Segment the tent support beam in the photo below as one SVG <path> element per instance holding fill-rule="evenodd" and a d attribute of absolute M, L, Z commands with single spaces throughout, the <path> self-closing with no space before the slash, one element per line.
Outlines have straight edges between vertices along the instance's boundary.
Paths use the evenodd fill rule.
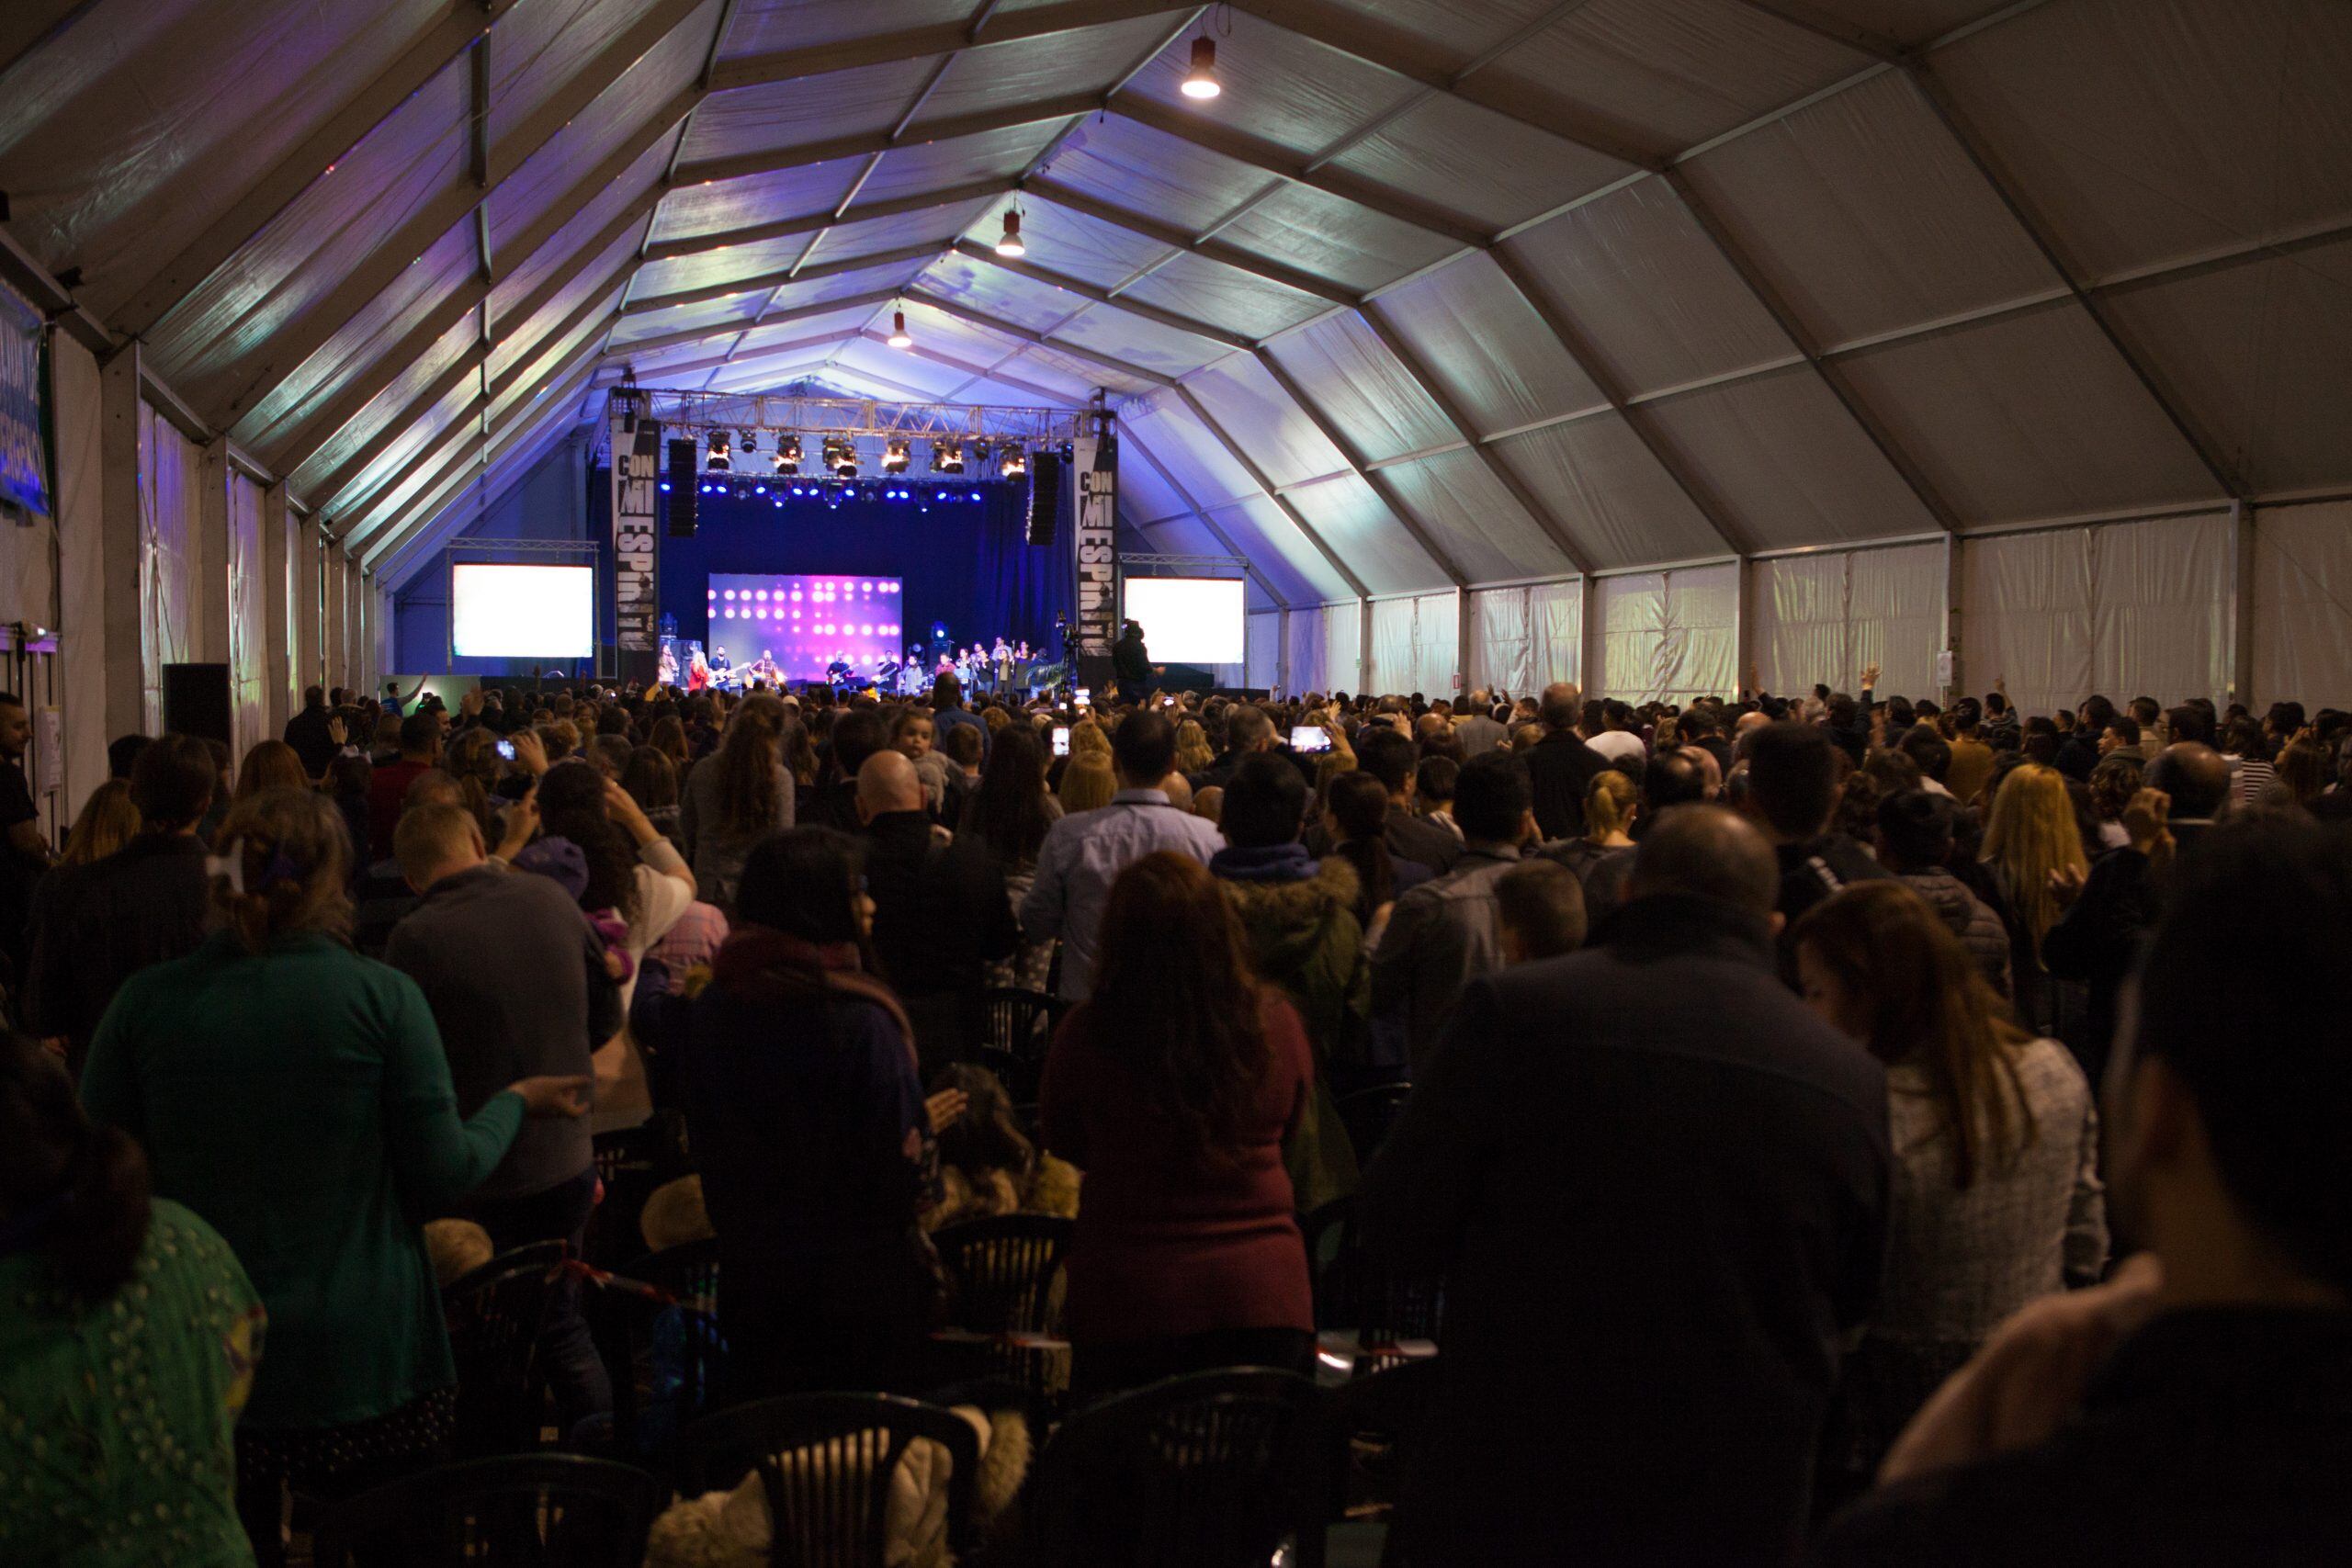
<path fill-rule="evenodd" d="M 1713 248 L 1789 339 L 1929 515 L 1949 532 L 1960 526 L 1958 514 L 1890 430 L 1865 403 L 1840 366 L 1827 357 L 1793 310 L 1678 166 L 1668 166 L 1661 175 Z"/>
<path fill-rule="evenodd" d="M 2242 502 L 2251 496 L 2245 479 L 2224 461 L 2218 444 L 2189 418 L 2184 402 L 2160 377 L 2150 359 L 2128 341 L 2100 296 L 2081 281 L 2082 274 L 2062 252 L 2053 229 L 2029 202 L 2017 181 L 2002 168 L 1995 152 L 1925 62 L 1914 59 L 1905 73 L 1916 90 L 2112 349 L 2143 388 L 2224 495 Z"/>
<path fill-rule="evenodd" d="M 2254 601 L 2256 564 L 2256 508 L 2240 499 L 2232 502 L 2230 515 L 2232 559 L 2231 649 L 2227 701 L 2254 705 Z"/>
<path fill-rule="evenodd" d="M 771 294 L 791 283 L 810 281 L 920 260 L 927 262 L 944 253 L 937 243 L 926 243 L 873 254 L 801 267 L 796 271 L 775 272 L 667 294 L 643 296 L 628 299 L 621 309 L 626 317 L 763 292 Z M 731 323 L 736 331 L 748 331 L 762 323 L 757 321 Z"/>
<path fill-rule="evenodd" d="M 609 344 L 605 351 L 611 357 L 622 360 L 633 355 L 655 354 L 666 349 L 739 335 L 746 330 L 741 321 L 730 321 Z M 762 326 L 775 326 L 818 316 L 864 308 L 869 310 L 903 296 L 904 290 L 895 288 L 867 291 L 842 299 L 796 307 L 769 316 Z"/>
<path fill-rule="evenodd" d="M 804 213 L 753 225 L 647 244 L 642 259 L 649 263 L 685 258 L 819 231 L 830 227 L 928 210 L 1007 194 L 1017 188 L 1012 180 L 1000 179 L 977 182 L 943 190 L 840 209 Z"/>

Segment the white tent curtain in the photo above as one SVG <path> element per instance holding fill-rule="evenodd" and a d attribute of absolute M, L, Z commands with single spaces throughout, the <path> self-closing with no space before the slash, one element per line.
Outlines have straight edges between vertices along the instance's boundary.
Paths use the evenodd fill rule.
<path fill-rule="evenodd" d="M 2072 707 L 2094 691 L 2121 701 L 2144 694 L 2169 705 L 2190 694 L 2221 699 L 2227 688 L 2230 651 L 2230 539 L 2227 513 L 2215 513 L 1971 539 L 1962 543 L 1962 681 L 1967 690 L 1984 692 L 2003 681 L 2011 698 L 2030 712 Z"/>
<path fill-rule="evenodd" d="M 1288 615 L 1284 634 L 1288 687 L 1295 692 L 1330 690 L 1321 606 L 1309 606 L 1293 610 Z"/>
<path fill-rule="evenodd" d="M 147 734 L 162 733 L 163 665 L 190 660 L 204 643 L 203 596 L 194 592 L 200 554 L 197 536 L 202 514 L 202 449 L 142 401 L 140 407 L 140 581 L 142 724 Z"/>
<path fill-rule="evenodd" d="M 1246 660 L 1242 684 L 1252 687 L 1271 688 L 1278 684 L 1278 671 L 1281 649 L 1281 614 L 1277 610 L 1249 613 L 1246 621 Z"/>
<path fill-rule="evenodd" d="M 1321 611 L 1323 685 L 1304 689 L 1359 691 L 1364 684 L 1361 655 L 1361 605 L 1355 601 L 1323 605 Z"/>
<path fill-rule="evenodd" d="M 1819 682 L 1848 692 L 1858 690 L 1863 667 L 1881 666 L 1880 691 L 1913 696 L 1936 695 L 1935 662 L 1941 647 L 1945 592 L 1943 546 L 1932 543 L 1758 560 L 1752 567 L 1748 613 L 1755 617 L 1753 638 L 1759 681 L 1766 691 L 1796 694 Z"/>
<path fill-rule="evenodd" d="M 1663 701 L 1682 702 L 1702 694 L 1730 694 L 1736 687 L 1738 570 L 1734 563 L 1662 572 L 1629 574 L 1598 580 L 1595 594 L 1600 630 L 1598 666 L 1589 690 L 1597 694 L 1634 702 Z"/>
<path fill-rule="evenodd" d="M 264 580 L 265 558 L 262 544 L 262 489 L 243 472 L 232 472 L 229 482 L 227 558 L 229 618 L 228 636 L 233 744 L 237 757 L 266 735 L 265 717 L 265 657 L 264 606 L 270 585 Z"/>
<path fill-rule="evenodd" d="M 1470 684 L 1519 695 L 1538 692 L 1549 682 L 1581 680 L 1582 582 L 1570 581 L 1473 591 L 1468 596 L 1472 623 Z"/>
<path fill-rule="evenodd" d="M 1372 602 L 1372 666 L 1363 682 L 1364 690 L 1375 693 L 1444 694 L 1454 691 L 1458 661 L 1459 608 L 1455 593 L 1447 592 Z"/>
<path fill-rule="evenodd" d="M 2324 705 L 2352 706 L 2352 502 L 2259 510 L 2254 516 L 2253 657 L 2251 706 L 2283 700 L 2300 701 L 2312 712 Z"/>

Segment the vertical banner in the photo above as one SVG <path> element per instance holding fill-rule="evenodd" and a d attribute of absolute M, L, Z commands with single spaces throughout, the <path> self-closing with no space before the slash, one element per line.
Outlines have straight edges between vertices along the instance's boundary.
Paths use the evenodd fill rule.
<path fill-rule="evenodd" d="M 1112 648 L 1119 630 L 1118 570 L 1116 535 L 1116 440 L 1106 420 L 1089 419 L 1090 430 L 1073 443 L 1070 467 L 1076 486 L 1075 515 L 1078 684 L 1100 691 L 1110 685 Z"/>
<path fill-rule="evenodd" d="M 40 346 L 43 318 L 40 312 L 6 286 L 0 284 L 0 499 L 45 514 L 52 512 L 41 425 Z"/>
<path fill-rule="evenodd" d="M 654 677 L 658 615 L 656 519 L 660 506 L 661 429 L 634 394 L 616 391 L 609 402 L 615 595 L 615 644 L 619 655 L 619 677 L 649 682 Z"/>

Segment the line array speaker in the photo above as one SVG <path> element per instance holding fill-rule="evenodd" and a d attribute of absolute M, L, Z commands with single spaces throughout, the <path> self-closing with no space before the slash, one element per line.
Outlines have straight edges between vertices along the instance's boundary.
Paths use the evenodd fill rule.
<path fill-rule="evenodd" d="M 691 437 L 671 439 L 668 443 L 667 478 L 670 486 L 666 498 L 667 532 L 673 537 L 693 537 L 696 527 L 697 473 L 697 442 Z"/>
<path fill-rule="evenodd" d="M 1057 453 L 1040 450 L 1031 453 L 1029 462 L 1030 481 L 1028 542 L 1035 547 L 1053 544 L 1064 502 L 1064 459 Z"/>

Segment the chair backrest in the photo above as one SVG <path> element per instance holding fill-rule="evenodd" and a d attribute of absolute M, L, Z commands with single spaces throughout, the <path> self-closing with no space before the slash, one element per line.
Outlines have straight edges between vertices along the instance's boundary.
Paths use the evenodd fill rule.
<path fill-rule="evenodd" d="M 973 1540 L 978 1444 L 973 1427 L 949 1410 L 903 1398 L 877 1393 L 820 1393 L 772 1398 L 736 1406 L 695 1423 L 679 1439 L 675 1469 L 681 1492 L 690 1495 L 732 1487 L 754 1469 L 760 1475 L 774 1524 L 770 1562 L 776 1568 L 883 1568 L 890 1550 L 887 1518 L 894 1471 L 916 1440 L 928 1439 L 946 1448 L 950 1465 L 946 1526 L 949 1551 L 962 1555 Z"/>
<path fill-rule="evenodd" d="M 1358 1235 L 1356 1200 L 1349 1196 L 1324 1205 L 1300 1221 L 1307 1252 L 1317 1330 L 1353 1330 L 1362 1347 L 1354 1367 L 1359 1373 L 1395 1364 L 1403 1359 L 1390 1348 L 1403 1340 L 1442 1340 L 1445 1292 L 1442 1278 L 1399 1271 L 1364 1248 Z"/>
<path fill-rule="evenodd" d="M 465 1457 L 511 1453 L 537 1446 L 545 1416 L 547 1379 L 535 1353 L 554 1276 L 564 1264 L 568 1249 L 561 1241 L 546 1241 L 501 1255 L 443 1288 L 443 1303 L 458 1378 L 456 1451 Z"/>
<path fill-rule="evenodd" d="M 1054 1030 L 1069 1005 L 1047 994 L 1016 987 L 993 987 L 981 997 L 981 1030 L 971 1058 L 995 1073 L 1017 1104 L 1035 1101 L 1046 1054 Z"/>
<path fill-rule="evenodd" d="M 1075 1222 L 1057 1215 L 1011 1214 L 976 1220 L 944 1227 L 933 1235 L 933 1244 L 956 1290 L 949 1320 L 955 1327 L 982 1333 L 1015 1331 L 1052 1334 L 1059 1331 L 1061 1301 L 1053 1288 L 1074 1234 Z"/>
<path fill-rule="evenodd" d="M 1044 1561 L 1059 1568 L 1116 1564 L 1125 1568 L 1264 1568 L 1285 1539 L 1295 1540 L 1302 1563 L 1320 1563 L 1322 1522 L 1331 1491 L 1317 1390 L 1308 1380 L 1288 1371 L 1257 1369 L 1212 1371 L 1176 1378 L 1096 1404 L 1065 1422 L 1043 1453 L 1036 1476 L 1035 1521 Z"/>
<path fill-rule="evenodd" d="M 589 1322 L 614 1386 L 613 1442 L 616 1452 L 653 1461 L 666 1453 L 678 1432 L 709 1407 L 725 1371 L 727 1348 L 717 1314 L 719 1278 L 718 1242 L 706 1239 L 639 1257 L 623 1274 L 599 1280 L 590 1302 Z"/>
<path fill-rule="evenodd" d="M 604 1188 L 602 1198 L 591 1216 L 583 1252 L 588 1261 L 603 1268 L 615 1267 L 643 1250 L 639 1219 L 646 1201 L 662 1184 L 692 1171 L 684 1148 L 684 1118 L 673 1111 L 657 1111 L 650 1121 L 638 1127 L 596 1134 L 593 1140 L 594 1166 Z"/>
<path fill-rule="evenodd" d="M 313 1531 L 313 1568 L 379 1563 L 405 1568 L 639 1568 L 665 1490 L 654 1476 L 628 1465 L 572 1455 L 547 1454 L 472 1461 L 434 1468 L 319 1509 Z"/>

